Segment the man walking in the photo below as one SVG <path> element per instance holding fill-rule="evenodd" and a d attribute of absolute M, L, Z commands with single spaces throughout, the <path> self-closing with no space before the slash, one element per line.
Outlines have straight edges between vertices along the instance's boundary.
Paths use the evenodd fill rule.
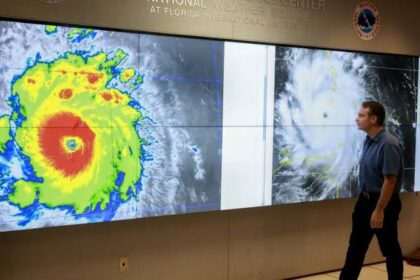
<path fill-rule="evenodd" d="M 403 261 L 401 249 L 398 240 L 398 222 L 401 205 L 399 194 L 402 184 L 403 163 L 401 146 L 398 140 L 384 129 L 385 109 L 378 101 L 368 101 L 363 103 L 359 110 L 356 122 L 359 129 L 367 133 L 360 161 L 359 180 L 361 192 L 355 206 L 352 218 L 352 229 L 345 264 L 340 275 L 340 280 L 357 280 L 362 267 L 365 255 L 373 236 L 377 236 L 380 249 L 386 260 L 386 264 L 389 280 L 400 280 L 403 276 Z"/>

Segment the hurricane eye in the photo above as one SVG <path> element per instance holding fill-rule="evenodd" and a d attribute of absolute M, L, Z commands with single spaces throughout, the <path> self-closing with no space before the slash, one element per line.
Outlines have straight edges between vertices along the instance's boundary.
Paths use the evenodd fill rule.
<path fill-rule="evenodd" d="M 78 145 L 77 144 L 75 140 L 73 139 L 69 139 L 66 144 L 67 148 L 72 151 L 76 150 Z"/>
<path fill-rule="evenodd" d="M 77 136 L 73 135 L 66 136 L 62 137 L 61 142 L 61 146 L 65 153 L 71 154 L 75 153 L 79 151 L 83 151 L 85 147 L 83 140 L 83 139 Z"/>

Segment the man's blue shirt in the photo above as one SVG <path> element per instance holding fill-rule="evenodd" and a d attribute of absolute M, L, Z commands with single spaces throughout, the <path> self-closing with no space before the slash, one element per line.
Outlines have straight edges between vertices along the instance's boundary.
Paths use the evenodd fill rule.
<path fill-rule="evenodd" d="M 402 149 L 398 139 L 385 130 L 381 130 L 372 140 L 369 136 L 366 136 L 363 147 L 362 155 L 360 160 L 359 179 L 360 187 L 362 192 L 371 192 L 380 193 L 382 185 L 384 181 L 384 175 L 393 175 L 397 176 L 397 180 L 394 192 L 398 192 L 401 191 L 403 171 L 403 164 Z"/>

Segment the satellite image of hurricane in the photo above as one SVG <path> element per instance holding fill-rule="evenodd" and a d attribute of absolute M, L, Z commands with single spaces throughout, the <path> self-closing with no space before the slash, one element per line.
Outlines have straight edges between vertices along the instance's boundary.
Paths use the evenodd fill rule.
<path fill-rule="evenodd" d="M 272 204 L 279 204 L 321 200 L 356 196 L 358 192 L 358 163 L 365 134 L 356 128 L 355 119 L 362 102 L 368 100 L 378 100 L 383 104 L 387 113 L 386 129 L 399 138 L 403 146 L 404 164 L 404 172 L 403 191 L 414 191 L 414 173 L 416 122 L 416 107 L 418 87 L 418 57 L 387 55 L 321 50 L 278 46 L 276 50 L 273 155 Z"/>
<path fill-rule="evenodd" d="M 0 231 L 4 231 L 127 219 L 220 209 L 221 159 L 223 85 L 220 79 L 223 75 L 223 43 L 214 41 L 59 26 L 0 21 Z"/>

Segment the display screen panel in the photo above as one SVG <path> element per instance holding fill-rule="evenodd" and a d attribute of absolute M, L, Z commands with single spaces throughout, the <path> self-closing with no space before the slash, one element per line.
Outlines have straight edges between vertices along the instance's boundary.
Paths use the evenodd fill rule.
<path fill-rule="evenodd" d="M 386 128 L 402 142 L 404 161 L 404 172 L 403 191 L 414 191 L 414 166 L 416 139 L 416 105 L 418 94 L 418 58 L 405 56 L 372 54 L 334 51 L 278 46 L 276 52 L 273 164 L 273 204 L 277 204 L 350 197 L 358 195 L 358 164 L 361 154 L 362 144 L 366 134 L 358 130 L 355 125 L 356 112 L 364 100 L 378 100 L 384 105 L 387 116 Z"/>
<path fill-rule="evenodd" d="M 388 114 L 387 129 L 402 141 L 405 172 L 403 191 L 420 190 L 415 164 L 417 119 L 416 106 L 418 95 L 418 57 L 372 54 L 258 44 L 103 30 L 80 27 L 48 25 L 2 20 L 0 24 L 0 231 L 4 231 L 141 218 L 147 217 L 352 197 L 358 194 L 358 165 L 364 133 L 358 130 L 354 121 L 361 102 L 367 99 L 376 99 L 383 103 Z"/>
<path fill-rule="evenodd" d="M 218 210 L 220 205 L 223 93 L 223 42 L 175 37 L 161 36 L 2 21 L 0 25 L 0 76 L 1 93 L 0 108 L 1 122 L 0 179 L 0 231 L 68 224 L 96 222 L 183 213 Z"/>

